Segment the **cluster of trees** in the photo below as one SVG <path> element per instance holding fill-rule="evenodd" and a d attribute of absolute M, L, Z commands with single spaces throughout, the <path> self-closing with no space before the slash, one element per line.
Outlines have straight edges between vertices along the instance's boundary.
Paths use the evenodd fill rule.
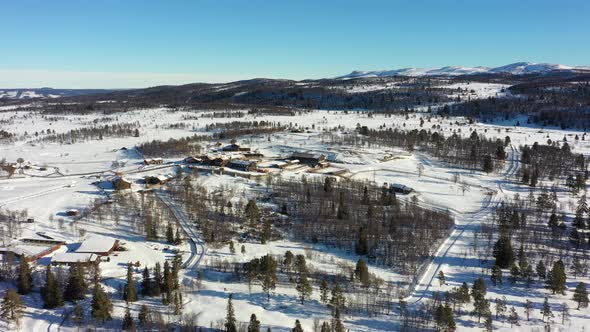
<path fill-rule="evenodd" d="M 226 309 L 226 318 L 215 328 L 218 330 L 222 330 L 228 332 L 248 331 L 249 332 L 260 332 L 262 323 L 258 319 L 256 315 L 252 314 L 248 323 L 244 324 L 236 320 L 235 309 L 233 303 L 233 294 L 229 293 Z M 321 324 L 319 320 L 315 320 L 313 330 L 319 332 L 345 332 L 347 330 L 341 320 L 339 310 L 335 309 L 333 313 L 333 317 L 331 321 L 326 321 Z M 293 332 L 302 332 L 304 331 L 299 320 L 296 320 L 292 329 Z M 271 327 L 267 327 L 266 332 L 272 332 Z"/>
<path fill-rule="evenodd" d="M 415 202 L 409 201 L 402 203 L 398 201 L 394 193 L 385 186 L 379 187 L 369 183 L 350 180 L 337 181 L 333 178 L 327 177 L 323 179 L 304 177 L 300 180 L 278 178 L 272 181 L 271 188 L 273 192 L 273 197 L 281 207 L 282 212 L 298 222 L 278 225 L 292 231 L 297 240 L 317 242 L 348 250 L 353 247 L 356 254 L 367 256 L 370 260 L 389 266 L 398 266 L 407 273 L 413 273 L 424 259 L 430 256 L 438 241 L 446 237 L 454 221 L 448 214 L 436 212 L 419 207 Z"/>
<path fill-rule="evenodd" d="M 548 142 L 548 145 L 539 144 L 536 142 L 531 146 L 526 145 L 521 147 L 521 156 L 520 161 L 523 165 L 519 172 L 523 183 L 528 184 L 533 187 L 537 186 L 539 180 L 546 178 L 553 180 L 562 176 L 568 176 L 567 186 L 577 191 L 584 188 L 587 175 L 587 167 L 584 154 L 576 154 L 572 152 L 565 136 L 561 148 L 557 142 Z"/>
<path fill-rule="evenodd" d="M 108 124 L 101 126 L 95 126 L 73 129 L 65 133 L 47 135 L 36 140 L 37 142 L 54 143 L 58 143 L 62 144 L 66 143 L 71 144 L 91 140 L 101 140 L 106 137 L 112 138 L 131 137 L 139 137 L 139 132 L 138 127 L 141 126 L 137 123 L 120 123 L 108 125 Z M 38 137 L 39 133 L 37 131 L 34 136 Z"/>
<path fill-rule="evenodd" d="M 512 119 L 519 115 L 529 115 L 528 122 L 544 126 L 557 126 L 563 129 L 572 128 L 586 129 L 590 127 L 590 116 L 587 111 L 590 100 L 590 85 L 587 76 L 582 78 L 568 77 L 554 77 L 549 79 L 545 78 L 517 84 L 509 88 L 511 93 L 518 94 L 522 98 L 497 98 L 493 97 L 479 100 L 469 100 L 458 103 L 448 110 L 448 114 L 474 117 L 484 121 L 491 121 L 499 118 Z M 580 80 L 573 84 L 576 79 Z"/>
<path fill-rule="evenodd" d="M 177 139 L 171 138 L 166 141 L 156 140 L 140 144 L 138 148 L 145 157 L 174 157 L 200 154 L 203 148 L 197 143 L 210 140 L 210 137 L 206 135 L 195 135 Z"/>
<path fill-rule="evenodd" d="M 23 228 L 23 223 L 27 221 L 28 217 L 28 210 L 16 210 L 0 209 L 0 239 L 5 243 L 10 241 L 10 239 L 16 238 L 20 236 Z M 0 272 L 0 281 L 2 277 L 2 272 Z"/>
<path fill-rule="evenodd" d="M 455 133 L 448 137 L 437 131 L 422 129 L 416 129 L 409 131 L 389 128 L 385 130 L 372 130 L 367 129 L 360 131 L 361 135 L 349 135 L 342 137 L 334 137 L 334 143 L 343 143 L 349 145 L 378 145 L 398 147 L 412 151 L 417 148 L 432 155 L 441 160 L 453 165 L 459 166 L 463 168 L 480 170 L 491 172 L 503 166 L 502 162 L 506 159 L 507 155 L 505 148 L 511 140 L 488 139 L 483 135 L 473 130 L 468 138 L 464 138 Z"/>

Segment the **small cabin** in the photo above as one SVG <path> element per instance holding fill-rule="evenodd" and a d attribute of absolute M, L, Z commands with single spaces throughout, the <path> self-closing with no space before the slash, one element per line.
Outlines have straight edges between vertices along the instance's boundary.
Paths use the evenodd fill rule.
<path fill-rule="evenodd" d="M 146 165 L 150 165 L 163 164 L 163 159 L 161 158 L 154 158 L 150 159 L 144 159 L 144 164 Z"/>
<path fill-rule="evenodd" d="M 222 148 L 222 151 L 231 152 L 244 151 L 250 151 L 251 149 L 247 147 L 243 147 L 236 143 L 232 143 Z"/>

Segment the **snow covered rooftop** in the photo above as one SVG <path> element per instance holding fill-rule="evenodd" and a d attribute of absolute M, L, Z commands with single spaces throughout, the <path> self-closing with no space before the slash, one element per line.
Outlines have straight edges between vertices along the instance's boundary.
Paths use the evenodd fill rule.
<path fill-rule="evenodd" d="M 112 238 L 96 235 L 94 235 L 89 237 L 81 243 L 80 247 L 75 251 L 78 253 L 107 253 L 112 250 L 115 246 L 117 240 Z"/>
<path fill-rule="evenodd" d="M 82 263 L 91 262 L 95 262 L 98 258 L 97 254 L 89 253 L 67 252 L 65 253 L 56 253 L 52 258 L 51 263 L 56 264 L 64 264 L 80 262 Z"/>

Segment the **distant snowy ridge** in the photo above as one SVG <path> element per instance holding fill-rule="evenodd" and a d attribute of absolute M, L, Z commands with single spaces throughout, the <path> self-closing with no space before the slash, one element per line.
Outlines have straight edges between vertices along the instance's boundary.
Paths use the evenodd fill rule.
<path fill-rule="evenodd" d="M 557 64 L 522 62 L 515 63 L 493 68 L 480 66 L 476 67 L 448 66 L 437 68 L 406 68 L 389 70 L 375 71 L 354 71 L 349 74 L 337 77 L 337 79 L 363 78 L 374 77 L 401 76 L 454 76 L 480 74 L 493 73 L 508 73 L 516 75 L 535 73 L 546 73 L 554 71 L 590 71 L 590 67 L 584 67 L 578 66 L 574 67 Z"/>

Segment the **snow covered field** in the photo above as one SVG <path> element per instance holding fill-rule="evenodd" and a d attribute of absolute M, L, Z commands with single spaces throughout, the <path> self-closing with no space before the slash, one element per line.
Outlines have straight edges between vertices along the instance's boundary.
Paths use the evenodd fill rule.
<path fill-rule="evenodd" d="M 302 112 L 294 116 L 265 115 L 236 118 L 212 118 L 207 111 L 170 111 L 163 109 L 147 109 L 113 115 L 108 123 L 138 123 L 139 137 L 111 138 L 63 143 L 46 143 L 38 141 L 46 135 L 40 131 L 50 129 L 59 134 L 77 128 L 92 127 L 103 115 L 60 115 L 58 120 L 42 113 L 5 111 L 0 113 L 3 129 L 16 135 L 15 141 L 0 144 L 0 158 L 15 163 L 21 157 L 28 166 L 11 177 L 0 177 L 0 209 L 24 210 L 36 221 L 23 227 L 21 237 L 32 236 L 39 232 L 65 239 L 68 244 L 76 243 L 89 234 L 100 234 L 123 240 L 128 250 L 100 265 L 110 292 L 114 293 L 124 278 L 127 261 L 139 261 L 143 268 L 172 257 L 161 242 L 148 242 L 126 222 L 108 221 L 102 224 L 80 220 L 75 222 L 65 212 L 71 209 L 84 210 L 97 200 L 107 200 L 113 191 L 94 185 L 119 171 L 133 181 L 132 191 L 144 189 L 140 181 L 146 175 L 175 174 L 182 165 L 182 158 L 166 158 L 164 165 L 143 166 L 143 157 L 133 146 L 157 139 L 180 138 L 196 134 L 206 134 L 205 125 L 236 121 L 266 121 L 301 128 L 303 132 L 280 132 L 269 135 L 256 135 L 237 139 L 268 157 L 282 158 L 295 151 L 313 151 L 333 156 L 331 168 L 347 171 L 342 175 L 352 179 L 402 184 L 414 189 L 418 201 L 426 207 L 450 211 L 456 223 L 453 233 L 442 245 L 421 278 L 414 292 L 407 297 L 408 303 L 417 307 L 435 292 L 449 290 L 465 281 L 471 284 L 490 264 L 482 264 L 472 249 L 474 234 L 498 204 L 517 193 L 525 197 L 531 189 L 518 184 L 515 173 L 519 146 L 536 142 L 563 141 L 565 137 L 574 152 L 590 155 L 590 140 L 573 139 L 585 133 L 548 128 L 517 127 L 512 125 L 469 123 L 466 119 L 438 117 L 427 113 L 388 116 L 358 112 L 322 111 Z M 411 152 L 376 145 L 362 148 L 328 144 L 322 132 L 338 127 L 340 135 L 352 135 L 357 125 L 375 129 L 423 129 L 468 137 L 474 129 L 484 137 L 503 139 L 509 135 L 513 148 L 500 172 L 489 174 L 449 166 L 419 151 Z M 250 292 L 246 283 L 227 280 L 215 273 L 206 273 L 201 290 L 186 289 L 185 311 L 199 314 L 199 325 L 208 326 L 224 318 L 228 294 L 233 293 L 238 321 L 246 322 L 254 312 L 265 326 L 271 326 L 274 331 L 288 331 L 298 318 L 306 331 L 311 331 L 315 319 L 330 320 L 330 312 L 319 300 L 318 291 L 305 306 L 299 305 L 294 287 L 277 287 L 269 303 L 258 285 Z M 267 254 L 282 255 L 287 249 L 296 254 L 311 254 L 307 264 L 321 270 L 335 269 L 339 263 L 355 264 L 358 256 L 323 246 L 284 240 L 264 244 L 244 242 L 246 253 L 231 254 L 226 246 L 222 248 L 193 249 L 187 241 L 178 248 L 187 260 L 191 250 L 200 251 L 204 264 L 220 256 L 240 263 Z M 568 279 L 567 295 L 552 295 L 538 282 L 530 288 L 488 285 L 488 297 L 503 297 L 524 317 L 524 302 L 527 298 L 536 304 L 529 322 L 521 320 L 521 327 L 512 327 L 505 321 L 494 320 L 494 328 L 499 330 L 540 331 L 544 327 L 538 310 L 546 295 L 556 307 L 564 301 L 574 308 L 571 293 L 578 281 L 589 282 L 588 276 Z M 36 294 L 26 301 L 30 306 L 22 324 L 24 330 L 41 330 L 56 331 L 69 307 L 55 311 L 42 310 L 40 297 Z M 344 325 L 352 331 L 398 330 L 399 319 L 395 314 L 369 317 L 356 314 L 343 316 Z M 223 186 L 234 188 L 237 199 L 247 199 L 256 186 L 256 181 L 228 175 L 207 174 L 199 177 L 201 185 L 211 188 Z M 562 326 L 557 320 L 551 328 L 566 331 L 580 331 L 590 324 L 590 313 L 586 309 L 572 310 L 569 322 Z M 477 99 L 499 95 L 504 86 L 471 84 L 451 87 L 474 92 Z M 407 277 L 392 269 L 370 265 L 371 272 L 390 282 L 406 281 Z M 457 318 L 459 330 L 482 330 L 475 317 L 464 315 Z M 575 199 L 567 192 L 559 191 L 559 202 L 568 215 L 574 214 Z M 115 316 L 119 325 L 126 304 L 115 298 Z M 300 177 L 307 169 L 282 171 L 280 175 Z M 183 275 L 183 285 L 195 278 L 193 269 L 187 269 Z M 43 271 L 50 258 L 40 259 L 35 271 Z M 439 271 L 444 271 L 447 282 L 441 286 L 436 278 Z M 169 129 L 167 125 L 183 122 L 185 128 Z M 67 321 L 61 330 L 76 330 Z M 202 142 L 204 148 L 212 148 L 215 142 Z M 0 296 L 9 284 L 0 283 Z M 384 161 L 385 154 L 394 157 Z M 135 315 L 139 307 L 131 307 Z M 142 276 L 138 268 L 136 279 Z"/>

